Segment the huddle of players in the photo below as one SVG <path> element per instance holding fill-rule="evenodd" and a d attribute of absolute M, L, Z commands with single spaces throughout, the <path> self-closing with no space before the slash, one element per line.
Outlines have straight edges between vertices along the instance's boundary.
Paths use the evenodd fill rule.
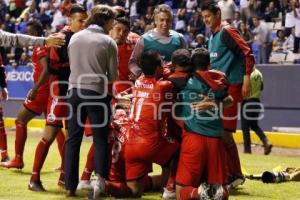
<path fill-rule="evenodd" d="M 101 192 L 118 197 L 139 197 L 145 191 L 166 186 L 165 192 L 174 191 L 176 182 L 176 197 L 182 199 L 203 199 L 207 198 L 224 199 L 228 196 L 227 189 L 222 187 L 226 180 L 224 165 L 223 145 L 221 140 L 223 132 L 222 120 L 219 115 L 223 107 L 219 107 L 218 103 L 230 104 L 230 99 L 226 92 L 227 85 L 225 76 L 220 72 L 207 70 L 210 62 L 208 50 L 202 49 L 195 49 L 190 56 L 189 50 L 180 49 L 173 53 L 171 67 L 163 66 L 162 60 L 159 54 L 151 51 L 143 53 L 140 64 L 143 74 L 136 81 L 130 95 L 126 94 L 125 99 L 131 95 L 130 110 L 124 109 L 123 105 L 117 105 L 111 125 L 112 130 L 109 139 L 111 146 L 111 167 L 109 177 L 102 191 L 94 191 L 94 196 Z M 29 94 L 28 99 L 23 106 L 32 113 L 36 114 L 47 113 L 47 124 L 44 136 L 37 146 L 32 176 L 28 187 L 33 190 L 44 191 L 40 178 L 40 172 L 50 146 L 62 126 L 62 118 L 67 116 L 67 111 L 63 105 L 64 99 L 55 97 L 66 95 L 66 85 L 56 84 L 58 80 L 68 81 L 69 68 L 67 49 L 68 43 L 73 33 L 79 31 L 84 28 L 84 20 L 87 16 L 84 10 L 75 6 L 70 10 L 70 17 L 71 27 L 66 27 L 62 32 L 66 38 L 66 44 L 60 49 L 54 49 L 36 48 L 33 53 L 36 57 L 35 80 L 36 86 Z M 5 167 L 23 168 L 24 164 L 22 158 L 27 134 L 26 125 L 32 117 L 23 121 L 16 121 L 17 128 L 16 147 L 16 155 L 14 159 L 1 165 Z M 152 169 L 152 163 L 156 163 L 162 166 L 164 170 L 162 176 L 152 177 L 147 175 Z M 52 68 L 50 70 L 50 79 L 52 86 L 49 100 L 49 83 L 45 74 L 49 72 L 47 56 L 49 55 Z M 32 22 L 28 27 L 32 26 L 35 31 L 34 35 L 41 35 L 38 22 Z M 62 164 L 59 184 L 63 185 L 64 177 Z M 63 147 L 61 147 L 61 155 L 63 156 Z M 94 169 L 90 165 L 90 172 Z"/>
<path fill-rule="evenodd" d="M 111 132 L 109 137 L 110 151 L 110 170 L 108 179 L 103 184 L 102 191 L 93 191 L 96 198 L 100 192 L 117 197 L 141 197 L 143 192 L 164 187 L 164 197 L 182 199 L 228 199 L 228 190 L 224 186 L 226 182 L 226 175 L 224 149 L 222 140 L 223 134 L 223 124 L 220 115 L 223 106 L 230 106 L 232 99 L 227 93 L 227 83 L 225 75 L 220 71 L 208 70 L 210 59 L 208 50 L 202 48 L 191 51 L 184 49 L 178 49 L 172 55 L 172 64 L 164 67 L 160 54 L 154 51 L 147 51 L 142 54 L 140 65 L 143 73 L 135 82 L 133 87 L 120 95 L 121 103 L 117 103 L 111 123 Z M 86 165 L 79 185 L 89 181 L 93 166 Z M 161 176 L 149 177 L 148 173 L 152 171 L 152 163 L 158 164 L 163 168 Z M 79 188 L 90 188 L 86 185 Z M 128 102 L 124 101 L 127 97 Z"/>

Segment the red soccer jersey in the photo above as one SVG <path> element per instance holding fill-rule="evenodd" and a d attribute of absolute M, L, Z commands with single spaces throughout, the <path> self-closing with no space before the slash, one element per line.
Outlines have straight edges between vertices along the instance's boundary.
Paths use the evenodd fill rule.
<path fill-rule="evenodd" d="M 130 71 L 128 67 L 128 63 L 133 50 L 137 41 L 139 40 L 140 36 L 134 33 L 130 32 L 127 38 L 125 43 L 123 44 L 118 45 L 119 67 L 118 65 L 119 75 L 119 80 L 128 80 L 128 76 L 130 73 Z"/>
<path fill-rule="evenodd" d="M 39 79 L 43 70 L 43 66 L 40 64 L 40 60 L 42 57 L 46 57 L 48 54 L 48 48 L 46 47 L 35 47 L 33 50 L 32 58 L 33 68 L 33 75 L 34 83 L 38 83 L 37 82 Z M 49 88 L 49 82 L 47 81 L 41 86 L 39 90 L 48 90 Z"/>
<path fill-rule="evenodd" d="M 133 98 L 131 110 L 130 114 L 130 118 L 133 128 L 136 133 L 144 138 L 153 139 L 161 136 L 166 134 L 167 117 L 169 116 L 171 112 L 170 108 L 172 103 L 173 97 L 173 92 L 172 94 L 173 87 L 171 82 L 169 81 L 156 80 L 155 78 L 142 75 L 136 80 L 135 85 L 133 89 Z"/>
<path fill-rule="evenodd" d="M 118 47 L 118 58 L 119 62 L 118 69 L 119 72 L 118 81 L 116 81 L 114 85 L 115 91 L 117 93 L 119 93 L 131 87 L 134 84 L 123 82 L 117 82 L 120 81 L 129 81 L 130 69 L 129 71 L 128 64 L 129 60 L 133 50 L 136 44 L 140 37 L 138 34 L 130 32 L 128 36 L 127 37 L 126 42 L 123 44 L 119 44 Z"/>

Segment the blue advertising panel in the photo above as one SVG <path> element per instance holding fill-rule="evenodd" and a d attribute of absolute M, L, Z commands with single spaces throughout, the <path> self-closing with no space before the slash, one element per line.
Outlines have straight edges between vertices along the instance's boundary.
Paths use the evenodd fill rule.
<path fill-rule="evenodd" d="M 33 86 L 33 71 L 32 67 L 28 66 L 21 66 L 13 67 L 9 65 L 5 67 L 6 79 L 7 83 L 7 87 L 9 94 L 9 99 L 25 99 L 26 96 L 28 92 Z"/>

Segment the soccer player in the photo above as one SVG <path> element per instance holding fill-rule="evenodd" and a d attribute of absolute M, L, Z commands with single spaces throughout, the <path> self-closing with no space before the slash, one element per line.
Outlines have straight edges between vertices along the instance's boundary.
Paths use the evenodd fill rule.
<path fill-rule="evenodd" d="M 137 77 L 141 74 L 141 69 L 139 65 L 142 53 L 151 50 L 155 50 L 159 52 L 162 56 L 165 62 L 170 62 L 172 54 L 176 49 L 183 48 L 187 48 L 187 45 L 182 35 L 172 30 L 171 31 L 173 15 L 172 10 L 168 5 L 162 4 L 156 7 L 154 11 L 154 17 L 155 29 L 151 30 L 143 35 L 136 45 L 130 59 L 129 64 L 129 68 L 132 73 Z"/>
<path fill-rule="evenodd" d="M 21 34 L 14 34 L 0 30 L 0 46 L 9 46 L 7 47 L 16 46 L 26 47 L 31 46 L 45 46 L 43 45 L 59 47 L 65 43 L 64 39 L 60 37 L 60 36 L 56 34 L 50 35 L 50 36 L 46 38 L 42 37 L 38 37 Z M 9 159 L 7 151 L 7 139 L 4 126 L 3 115 L 3 111 L 1 105 L 0 108 L 0 144 L 1 162 L 8 161 Z M 7 100 L 8 98 L 8 90 L 7 92 L 5 77 L 4 68 L 2 65 L 2 59 L 0 56 L 0 80 L 1 94 L 1 98 L 0 100 Z"/>
<path fill-rule="evenodd" d="M 70 73 L 68 50 L 68 44 L 73 34 L 83 29 L 85 20 L 87 17 L 86 11 L 82 6 L 74 4 L 70 10 L 69 25 L 63 29 L 61 33 L 65 36 L 66 42 L 64 46 L 60 48 L 50 48 L 50 63 L 48 68 L 42 74 L 38 82 L 31 91 L 28 97 L 30 99 L 35 99 L 38 90 L 50 74 L 49 81 L 50 79 L 50 92 L 49 105 L 47 109 L 47 114 L 46 125 L 43 137 L 37 146 L 35 156 L 31 179 L 28 188 L 33 191 L 45 191 L 45 190 L 40 180 L 40 172 L 46 158 L 49 149 L 58 132 L 63 127 L 62 119 L 68 117 L 68 110 L 66 106 L 66 97 L 68 86 L 68 80 Z M 64 185 L 64 172 L 62 167 L 58 185 Z"/>
<path fill-rule="evenodd" d="M 236 184 L 242 184 L 245 180 L 241 171 L 240 162 L 237 147 L 233 139 L 232 133 L 236 131 L 237 126 L 238 106 L 241 102 L 243 97 L 248 97 L 250 93 L 250 76 L 254 64 L 254 60 L 251 49 L 246 42 L 235 28 L 229 25 L 221 24 L 221 10 L 215 3 L 209 3 L 207 4 L 203 4 L 201 11 L 205 24 L 210 28 L 212 34 L 209 40 L 209 46 L 211 65 L 211 69 L 216 69 L 225 73 L 228 79 L 229 86 L 228 93 L 234 99 L 233 106 L 229 107 L 224 110 L 224 125 L 225 133 L 224 140 L 227 160 L 227 164 L 229 172 L 228 183 L 236 182 Z"/>
<path fill-rule="evenodd" d="M 129 118 L 130 118 L 130 126 L 124 154 L 125 162 L 127 188 L 130 192 L 123 195 L 134 197 L 141 197 L 143 192 L 144 184 L 144 177 L 152 170 L 152 163 L 156 163 L 164 167 L 168 166 L 178 147 L 178 143 L 174 140 L 167 140 L 164 136 L 166 129 L 166 123 L 168 113 L 161 113 L 160 108 L 166 104 L 170 105 L 170 101 L 166 96 L 169 92 L 172 93 L 172 84 L 168 81 L 157 80 L 157 77 L 162 77 L 162 61 L 160 56 L 157 52 L 149 51 L 142 54 L 141 61 L 141 67 L 143 71 L 143 75 L 136 80 L 133 90 L 133 96 L 132 105 Z M 122 194 L 123 188 L 115 188 L 115 190 Z M 105 192 L 105 185 L 103 182 L 102 187 Z M 94 191 L 94 196 L 98 195 L 95 190 Z"/>
<path fill-rule="evenodd" d="M 18 113 L 17 118 L 15 122 L 16 126 L 15 153 L 15 157 L 11 160 L 6 162 L 1 163 L 0 165 L 7 168 L 16 168 L 21 169 L 24 167 L 23 156 L 24 148 L 27 137 L 27 123 L 37 115 L 46 114 L 47 108 L 47 104 L 49 96 L 49 84 L 47 80 L 40 88 L 37 93 L 37 98 L 33 101 L 26 99 L 20 109 Z M 47 66 L 47 62 L 48 48 L 44 46 L 45 47 L 35 47 L 33 50 L 32 60 L 34 69 L 33 79 L 36 84 L 43 70 Z M 32 20 L 27 23 L 27 27 L 26 27 L 28 35 L 37 36 L 41 36 L 43 33 L 43 28 L 41 23 L 37 20 Z M 56 138 L 58 143 L 59 151 L 62 157 L 64 139 L 65 140 L 63 132 L 60 131 Z"/>
<path fill-rule="evenodd" d="M 222 199 L 227 195 L 227 191 L 221 186 L 225 183 L 226 177 L 226 172 L 224 162 L 224 148 L 222 139 L 223 135 L 223 123 L 220 114 L 222 109 L 217 106 L 205 107 L 205 103 L 209 105 L 209 101 L 222 101 L 226 98 L 230 99 L 226 92 L 227 84 L 225 75 L 221 72 L 213 70 L 209 71 L 208 68 L 210 64 L 209 53 L 205 48 L 201 48 L 193 50 L 191 61 L 196 70 L 192 77 L 186 83 L 184 89 L 180 91 L 182 103 L 179 114 L 184 123 L 178 166 L 176 176 L 176 195 L 177 199 Z M 203 106 L 200 110 L 200 103 Z"/>

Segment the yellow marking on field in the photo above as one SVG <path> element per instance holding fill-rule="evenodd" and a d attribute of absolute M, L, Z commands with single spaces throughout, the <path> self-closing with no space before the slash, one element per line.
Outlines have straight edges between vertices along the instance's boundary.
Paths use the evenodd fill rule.
<path fill-rule="evenodd" d="M 282 147 L 295 148 L 300 148 L 300 134 L 298 133 L 291 133 L 271 132 L 265 132 L 265 133 L 270 141 L 273 145 L 274 146 Z M 236 143 L 243 143 L 243 136 L 241 131 L 239 129 L 237 132 L 233 134 L 235 139 Z M 251 142 L 257 144 L 262 144 L 260 140 L 254 132 L 251 132 Z"/>

